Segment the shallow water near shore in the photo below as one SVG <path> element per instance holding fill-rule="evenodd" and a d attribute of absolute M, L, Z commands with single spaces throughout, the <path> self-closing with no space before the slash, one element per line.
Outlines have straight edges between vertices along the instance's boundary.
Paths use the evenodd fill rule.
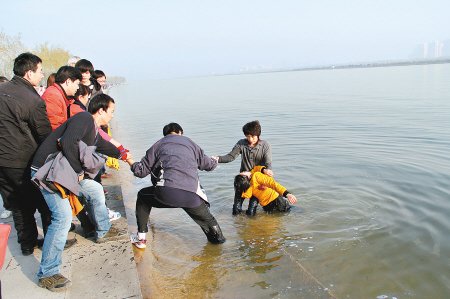
<path fill-rule="evenodd" d="M 153 209 L 150 219 L 149 245 L 145 252 L 136 252 L 144 296 L 159 298 L 384 298 L 448 298 L 450 294 L 450 203 L 450 163 L 448 158 L 450 146 L 450 64 L 415 66 L 294 72 L 134 82 L 114 88 L 110 93 L 116 100 L 116 113 L 112 126 L 115 137 L 132 150 L 137 161 L 153 143 L 162 137 L 162 126 L 173 121 L 181 124 L 186 135 L 198 143 L 208 155 L 226 154 L 242 136 L 242 124 L 259 118 L 263 128 L 262 138 L 271 142 L 273 153 L 273 168 L 277 180 L 298 197 L 299 201 L 288 215 L 265 215 L 260 207 L 255 218 L 231 215 L 233 192 L 232 181 L 240 166 L 240 160 L 220 165 L 214 172 L 200 174 L 201 181 L 208 194 L 212 212 L 218 220 L 227 239 L 224 245 L 209 245 L 201 230 L 182 210 Z M 133 210 L 137 190 L 150 184 L 150 180 L 133 178 L 123 164 L 121 173 L 129 223 L 135 225 Z"/>

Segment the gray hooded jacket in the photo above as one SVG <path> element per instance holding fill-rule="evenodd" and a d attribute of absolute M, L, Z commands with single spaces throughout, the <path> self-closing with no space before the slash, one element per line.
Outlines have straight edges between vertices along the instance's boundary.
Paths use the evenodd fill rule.
<path fill-rule="evenodd" d="M 55 182 L 64 187 L 74 194 L 78 196 L 80 195 L 80 186 L 78 180 L 78 174 L 73 169 L 68 161 L 61 151 L 60 151 L 50 155 L 43 166 L 39 168 L 32 178 L 33 182 L 51 192 L 54 192 L 46 185 L 52 182 Z M 104 164 L 106 160 L 102 155 L 95 152 L 97 146 L 87 146 L 83 141 L 79 141 L 80 156 L 80 160 L 83 167 L 85 176 L 93 179 Z"/>

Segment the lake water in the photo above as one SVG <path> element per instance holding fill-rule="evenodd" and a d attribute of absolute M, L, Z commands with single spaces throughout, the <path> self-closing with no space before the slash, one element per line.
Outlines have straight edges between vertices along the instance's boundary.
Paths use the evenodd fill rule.
<path fill-rule="evenodd" d="M 209 77 L 154 81 L 132 82 L 110 91 L 117 104 L 115 119 L 112 124 L 114 136 L 131 150 L 137 161 L 153 143 L 162 137 L 162 126 L 173 121 L 181 124 L 186 135 L 200 145 L 208 155 L 226 154 L 242 136 L 241 128 L 244 123 L 256 119 L 260 120 L 263 130 L 261 138 L 271 142 L 273 153 L 273 168 L 276 179 L 298 197 L 299 202 L 288 215 L 265 215 L 260 207 L 255 218 L 231 215 L 233 196 L 233 178 L 239 170 L 240 160 L 220 165 L 214 172 L 199 174 L 208 194 L 212 212 L 218 220 L 227 239 L 226 243 L 218 246 L 209 244 L 199 227 L 180 209 L 153 209 L 150 219 L 149 245 L 145 251 L 135 251 L 145 297 L 164 298 L 450 298 L 450 135 L 450 64 L 437 65 L 331 70 Z M 123 163 L 121 172 L 129 225 L 135 230 L 134 206 L 137 190 L 150 184 L 149 179 L 135 179 Z"/>

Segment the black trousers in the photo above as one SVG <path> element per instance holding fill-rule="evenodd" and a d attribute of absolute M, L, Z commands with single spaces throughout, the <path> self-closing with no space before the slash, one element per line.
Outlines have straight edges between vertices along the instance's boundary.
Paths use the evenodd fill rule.
<path fill-rule="evenodd" d="M 4 207 L 12 212 L 15 228 L 17 232 L 19 242 L 22 250 L 27 249 L 32 249 L 36 244 L 38 234 L 36 222 L 34 215 L 37 209 L 40 212 L 43 226 L 44 233 L 46 232 L 51 220 L 51 213 L 40 191 L 31 181 L 31 177 L 30 168 L 12 168 L 0 167 L 0 190 L 4 203 Z"/>
<path fill-rule="evenodd" d="M 158 208 L 178 208 L 164 203 L 164 202 L 167 197 L 177 196 L 179 198 L 183 198 L 187 200 L 198 201 L 198 195 L 194 193 L 178 189 L 162 187 L 156 187 L 152 186 L 150 187 L 144 188 L 139 191 L 136 203 L 136 217 L 138 228 L 138 232 L 144 233 L 148 232 L 148 228 L 147 224 L 149 219 L 150 212 L 153 207 Z M 210 241 L 214 243 L 222 243 L 226 240 L 222 235 L 220 228 L 216 220 L 210 211 L 206 203 L 201 199 L 200 205 L 192 208 L 188 207 L 181 207 L 202 229 Z"/>
<path fill-rule="evenodd" d="M 263 210 L 269 213 L 280 212 L 286 212 L 290 211 L 291 207 L 291 206 L 288 201 L 288 200 L 281 196 L 280 196 L 265 206 L 263 206 Z"/>

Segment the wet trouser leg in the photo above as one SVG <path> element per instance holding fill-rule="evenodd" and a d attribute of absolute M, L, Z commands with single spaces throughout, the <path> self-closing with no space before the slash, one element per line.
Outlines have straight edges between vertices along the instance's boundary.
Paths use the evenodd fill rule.
<path fill-rule="evenodd" d="M 163 203 L 164 199 L 158 199 L 156 192 L 157 188 L 155 186 L 151 186 L 142 189 L 138 192 L 135 211 L 137 224 L 138 228 L 138 232 L 143 233 L 148 233 L 148 223 L 150 214 L 152 207 L 161 208 L 177 208 Z M 163 186 L 159 188 L 164 188 Z"/>
<path fill-rule="evenodd" d="M 147 224 L 149 220 L 149 216 L 152 208 L 156 203 L 155 188 L 156 187 L 152 186 L 150 187 L 144 188 L 139 191 L 137 197 L 135 215 L 136 213 L 136 219 L 138 228 L 138 232 L 143 233 L 148 233 L 148 228 Z"/>
<path fill-rule="evenodd" d="M 286 212 L 290 211 L 291 207 L 289 203 L 286 199 L 281 196 L 280 196 L 274 200 L 267 205 L 263 207 L 263 210 L 269 213 L 280 212 Z"/>
<path fill-rule="evenodd" d="M 145 233 L 149 231 L 147 225 L 152 207 L 161 208 L 176 208 L 177 203 L 172 201 L 174 198 L 190 204 L 199 203 L 199 206 L 193 207 L 182 207 L 186 212 L 202 229 L 210 242 L 215 243 L 222 243 L 226 241 L 216 220 L 211 214 L 207 205 L 197 194 L 180 189 L 165 187 L 150 187 L 141 189 L 138 193 L 136 204 L 136 218 L 139 232 Z M 166 202 L 172 202 L 173 205 L 166 204 Z"/>
<path fill-rule="evenodd" d="M 236 193 L 234 199 L 233 207 L 232 212 L 233 215 L 237 215 L 241 213 L 242 211 L 242 205 L 244 200 L 240 195 Z"/>
<path fill-rule="evenodd" d="M 251 199 L 250 197 L 248 208 L 246 212 L 246 214 L 250 216 L 254 216 L 256 213 L 256 212 L 258 205 L 258 199 L 256 197 L 252 197 Z"/>
<path fill-rule="evenodd" d="M 186 212 L 201 228 L 205 234 L 209 242 L 216 244 L 224 243 L 226 240 L 222 233 L 221 229 L 217 221 L 211 213 L 207 205 L 203 202 L 200 206 L 193 208 L 183 208 Z"/>

